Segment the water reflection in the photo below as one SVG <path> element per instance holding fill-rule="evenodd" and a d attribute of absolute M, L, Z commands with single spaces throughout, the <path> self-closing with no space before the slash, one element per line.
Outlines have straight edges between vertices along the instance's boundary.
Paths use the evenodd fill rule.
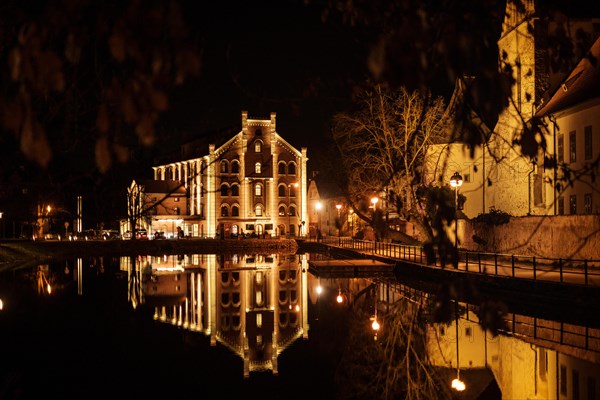
<path fill-rule="evenodd" d="M 159 257 L 148 256 L 135 258 L 125 257 L 121 259 L 121 269 L 128 272 L 129 298 L 134 308 L 141 304 L 153 307 L 156 320 L 210 336 L 210 345 L 222 344 L 243 359 L 244 377 L 255 371 L 271 371 L 278 374 L 278 356 L 297 339 L 308 337 L 307 295 L 308 279 L 306 255 L 257 254 L 231 255 L 196 254 L 192 255 L 171 255 Z"/>
<path fill-rule="evenodd" d="M 597 399 L 600 379 L 600 330 L 595 326 L 554 321 L 499 308 L 503 322 L 499 336 L 481 328 L 481 319 L 493 312 L 468 303 L 442 300 L 438 295 L 404 285 L 389 276 L 349 277 L 342 270 L 338 276 L 330 271 L 321 274 L 307 265 L 313 254 L 187 254 L 181 255 L 77 259 L 36 266 L 24 274 L 35 295 L 46 300 L 57 298 L 73 283 L 75 297 L 101 296 L 95 282 L 110 277 L 121 284 L 118 295 L 126 294 L 128 307 L 136 311 L 151 310 L 146 315 L 161 325 L 207 339 L 207 347 L 223 346 L 240 361 L 241 375 L 251 382 L 255 373 L 266 372 L 278 377 L 283 356 L 307 349 L 296 345 L 300 342 L 318 346 L 311 354 L 323 354 L 335 345 L 342 349 L 333 359 L 336 398 L 483 398 Z M 6 300 L 4 283 L 0 288 L 0 310 L 4 312 L 15 304 L 15 299 Z M 439 308 L 450 310 L 444 323 L 436 322 Z M 456 378 L 464 383 L 464 391 L 458 393 L 452 383 Z M 22 274 L 14 273 L 10 282 L 3 276 L 0 282 L 13 285 Z M 298 365 L 285 364 L 290 375 L 300 372 Z"/>

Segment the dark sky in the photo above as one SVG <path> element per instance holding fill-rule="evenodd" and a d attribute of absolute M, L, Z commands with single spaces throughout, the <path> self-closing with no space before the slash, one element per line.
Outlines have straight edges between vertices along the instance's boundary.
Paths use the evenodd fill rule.
<path fill-rule="evenodd" d="M 309 146 L 309 153 L 318 146 L 328 128 L 330 115 L 347 107 L 354 81 L 363 80 L 366 75 L 366 52 L 364 46 L 356 42 L 352 32 L 346 27 L 332 21 L 321 22 L 321 6 L 306 6 L 302 1 L 289 0 L 285 1 L 224 2 L 204 6 L 202 1 L 189 6 L 188 23 L 202 49 L 202 71 L 199 79 L 188 83 L 173 95 L 170 112 L 163 119 L 161 130 L 167 134 L 192 139 L 229 128 L 237 133 L 241 123 L 241 110 L 247 110 L 250 118 L 268 118 L 271 112 L 277 112 L 277 131 L 296 147 Z"/>

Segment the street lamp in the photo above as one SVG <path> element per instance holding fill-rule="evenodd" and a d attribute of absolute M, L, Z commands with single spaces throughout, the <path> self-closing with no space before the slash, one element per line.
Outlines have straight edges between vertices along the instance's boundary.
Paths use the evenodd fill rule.
<path fill-rule="evenodd" d="M 376 206 L 379 200 L 379 198 L 375 196 L 376 197 L 371 198 L 371 202 L 373 205 L 373 209 L 376 210 Z"/>
<path fill-rule="evenodd" d="M 353 239 L 354 234 L 353 230 L 354 232 L 354 211 L 353 209 L 349 209 L 350 221 L 350 238 Z"/>
<path fill-rule="evenodd" d="M 457 172 L 455 172 L 450 179 L 450 184 L 455 190 L 455 248 L 459 247 L 458 246 L 458 209 L 458 189 L 462 186 L 463 182 L 462 176 Z"/>
<path fill-rule="evenodd" d="M 299 183 L 295 183 L 291 184 L 292 183 L 288 184 L 288 208 L 287 212 L 288 216 L 288 223 L 287 234 L 288 238 L 290 237 L 291 229 L 291 210 L 290 212 L 291 204 L 291 193 L 292 187 L 297 188 Z"/>

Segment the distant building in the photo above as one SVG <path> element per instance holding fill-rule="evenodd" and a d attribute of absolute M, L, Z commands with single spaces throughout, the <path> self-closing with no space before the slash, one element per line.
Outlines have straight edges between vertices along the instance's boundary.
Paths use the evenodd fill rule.
<path fill-rule="evenodd" d="M 214 144 L 208 145 L 208 154 L 186 154 L 189 158 L 153 167 L 154 182 L 169 182 L 169 188 L 180 186 L 185 193 L 185 206 L 176 207 L 172 204 L 165 208 L 160 206 L 146 215 L 149 219 L 147 223 L 150 236 L 156 230 L 166 231 L 168 237 L 176 233 L 172 229 L 181 228 L 186 236 L 197 237 L 236 237 L 240 235 L 275 236 L 285 235 L 305 236 L 309 222 L 307 208 L 307 148 L 299 150 L 288 143 L 276 130 L 276 113 L 272 112 L 269 119 L 250 119 L 247 111 L 242 111 L 241 131 L 218 147 Z M 147 205 L 151 206 L 166 196 L 173 197 L 173 202 L 180 197 L 173 195 L 177 192 L 161 193 L 156 192 Z"/>

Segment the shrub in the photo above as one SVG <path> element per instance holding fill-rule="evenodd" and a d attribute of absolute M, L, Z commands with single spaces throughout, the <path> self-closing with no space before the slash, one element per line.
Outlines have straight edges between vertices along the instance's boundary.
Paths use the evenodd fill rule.
<path fill-rule="evenodd" d="M 500 225 L 505 224 L 509 222 L 512 215 L 509 213 L 499 210 L 497 210 L 493 207 L 491 207 L 489 212 L 480 214 L 472 220 L 474 221 L 472 222 L 485 224 L 490 225 Z"/>

